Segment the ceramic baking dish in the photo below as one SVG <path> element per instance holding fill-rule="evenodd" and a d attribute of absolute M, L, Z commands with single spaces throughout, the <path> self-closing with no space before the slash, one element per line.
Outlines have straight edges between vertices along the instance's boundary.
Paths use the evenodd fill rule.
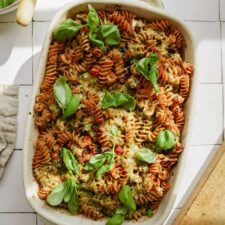
<path fill-rule="evenodd" d="M 185 161 L 190 142 L 190 138 L 193 130 L 192 126 L 194 113 L 194 103 L 195 89 L 197 82 L 197 66 L 195 58 L 196 47 L 190 32 L 184 23 L 175 17 L 167 13 L 163 10 L 150 4 L 139 0 L 113 0 L 77 0 L 63 7 L 55 16 L 50 24 L 45 38 L 34 85 L 31 100 L 27 122 L 23 153 L 23 168 L 24 184 L 26 196 L 30 204 L 35 211 L 43 217 L 50 221 L 60 225 L 73 225 L 77 224 L 88 225 L 101 225 L 105 224 L 105 220 L 93 221 L 82 216 L 74 216 L 63 210 L 50 207 L 43 201 L 38 198 L 37 194 L 38 186 L 33 177 L 32 172 L 32 160 L 34 152 L 34 143 L 37 136 L 37 130 L 34 124 L 34 115 L 33 110 L 35 101 L 35 97 L 39 92 L 39 88 L 44 75 L 49 45 L 51 41 L 52 32 L 57 25 L 58 24 L 65 19 L 68 14 L 78 12 L 83 10 L 87 10 L 87 3 L 91 4 L 95 9 L 105 9 L 112 10 L 116 2 L 116 5 L 126 10 L 129 10 L 135 13 L 139 16 L 149 19 L 168 19 L 172 25 L 180 30 L 184 36 L 187 44 L 184 54 L 185 54 L 185 59 L 194 64 L 195 72 L 192 81 L 190 96 L 186 105 L 186 122 L 182 138 L 182 142 L 184 146 L 184 150 L 180 158 L 179 162 L 174 171 L 174 175 L 171 179 L 171 188 L 162 201 L 158 210 L 154 217 L 148 220 L 144 219 L 137 222 L 126 222 L 123 224 L 158 225 L 163 224 L 171 211 L 179 189 L 179 185 L 183 174 Z"/>
<path fill-rule="evenodd" d="M 16 10 L 19 4 L 19 0 L 16 0 L 14 3 L 4 8 L 0 9 L 0 15 L 6 14 L 15 10 Z"/>

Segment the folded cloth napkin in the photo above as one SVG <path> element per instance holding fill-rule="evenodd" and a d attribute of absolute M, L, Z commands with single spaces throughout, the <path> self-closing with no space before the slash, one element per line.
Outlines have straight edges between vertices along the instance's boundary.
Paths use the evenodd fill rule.
<path fill-rule="evenodd" d="M 0 85 L 0 178 L 2 177 L 5 166 L 14 148 L 16 139 L 17 118 L 18 106 L 18 90 L 19 90 L 18 86 L 14 85 Z"/>

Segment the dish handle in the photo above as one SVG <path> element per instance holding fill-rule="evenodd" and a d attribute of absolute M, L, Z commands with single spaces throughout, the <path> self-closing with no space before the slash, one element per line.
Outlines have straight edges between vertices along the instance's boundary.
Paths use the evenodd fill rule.
<path fill-rule="evenodd" d="M 147 3 L 148 3 L 154 6 L 159 8 L 164 9 L 164 5 L 162 0 L 139 0 Z"/>

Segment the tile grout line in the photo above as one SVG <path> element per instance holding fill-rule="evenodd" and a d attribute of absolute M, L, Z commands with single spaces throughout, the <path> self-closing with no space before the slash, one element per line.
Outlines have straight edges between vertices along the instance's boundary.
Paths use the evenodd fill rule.
<path fill-rule="evenodd" d="M 0 212 L 0 214 L 38 214 L 35 212 Z"/>
<path fill-rule="evenodd" d="M 32 87 L 32 84 L 17 84 L 21 87 Z"/>
<path fill-rule="evenodd" d="M 222 137 L 223 142 L 225 137 L 223 136 L 225 135 L 224 130 L 225 125 L 224 114 L 224 99 L 225 101 L 224 94 L 224 78 L 223 63 L 223 31 L 222 22 L 220 22 L 220 43 L 221 47 L 220 45 L 221 49 L 220 47 L 221 59 L 221 73 L 222 79 L 221 77 L 222 83 L 222 132 L 223 130 L 222 134 L 223 135 Z"/>
<path fill-rule="evenodd" d="M 219 16 L 219 20 L 221 23 L 221 14 L 220 10 L 221 0 L 219 0 L 218 3 L 219 10 L 218 8 L 219 12 L 218 10 Z"/>
<path fill-rule="evenodd" d="M 219 19 L 220 20 L 197 20 L 187 19 L 183 19 L 179 17 L 179 19 L 184 21 L 187 22 L 213 22 L 211 23 L 216 22 L 214 23 L 218 22 L 216 23 L 220 22 L 224 22 L 225 20 L 223 21 Z M 34 20 L 33 19 L 32 24 L 36 22 L 44 23 L 47 22 L 51 22 L 51 20 Z M 0 25 L 2 23 L 16 23 L 16 21 L 0 21 Z M 171 15 L 173 15 L 172 13 Z"/>

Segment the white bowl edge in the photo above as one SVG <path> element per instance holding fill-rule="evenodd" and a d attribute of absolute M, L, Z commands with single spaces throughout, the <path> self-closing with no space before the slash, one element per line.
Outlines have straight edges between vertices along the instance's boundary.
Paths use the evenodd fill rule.
<path fill-rule="evenodd" d="M 60 221 L 57 219 L 59 215 L 63 218 L 63 214 L 56 210 L 46 206 L 44 203 L 38 207 L 34 196 L 33 196 L 36 189 L 36 183 L 32 175 L 31 165 L 33 153 L 34 132 L 33 129 L 34 126 L 33 121 L 33 109 L 35 97 L 39 91 L 40 83 L 42 79 L 45 67 L 48 50 L 48 47 L 50 43 L 52 31 L 57 24 L 63 19 L 69 9 L 89 3 L 94 6 L 99 4 L 110 4 L 114 5 L 115 1 L 108 1 L 107 3 L 103 0 L 90 1 L 86 0 L 78 0 L 67 5 L 57 13 L 50 24 L 44 43 L 40 59 L 36 78 L 33 89 L 27 122 L 26 129 L 26 133 L 24 141 L 23 162 L 24 185 L 26 196 L 30 204 L 37 213 L 49 220 L 57 224 L 64 225 L 74 224 L 78 222 L 82 224 L 103 224 L 102 221 L 98 222 L 92 221 L 88 219 L 83 219 L 79 217 L 73 217 L 67 222 L 65 218 Z M 197 63 L 195 57 L 195 48 L 197 47 L 193 38 L 189 30 L 184 23 L 175 17 L 168 14 L 160 9 L 151 6 L 147 3 L 136 0 L 133 1 L 125 0 L 116 1 L 116 5 L 124 5 L 131 10 L 134 8 L 144 11 L 150 11 L 155 14 L 160 18 L 164 18 L 166 17 L 182 30 L 191 41 L 188 45 L 188 47 L 192 48 L 192 58 L 191 60 L 195 67 L 195 73 L 192 80 L 192 86 L 190 96 L 187 107 L 188 108 L 187 117 L 184 134 L 185 148 L 180 158 L 176 171 L 176 176 L 175 183 L 165 197 L 170 199 L 168 203 L 163 200 L 162 204 L 165 206 L 165 210 L 156 222 L 155 219 L 159 212 L 160 208 L 153 218 L 143 222 L 138 221 L 138 224 L 159 225 L 163 224 L 172 209 L 175 199 L 179 189 L 179 186 L 185 166 L 185 158 L 187 150 L 190 144 L 193 125 L 193 119 L 195 112 L 195 98 L 194 98 L 196 90 L 198 70 Z M 53 216 L 57 214 L 57 218 Z M 70 221 L 74 221 L 74 223 L 70 223 Z M 128 224 L 129 222 L 123 223 Z M 48 213 L 51 212 L 51 215 Z"/>
<path fill-rule="evenodd" d="M 13 11 L 17 9 L 15 8 L 17 8 L 19 4 L 19 0 L 16 1 L 12 4 L 4 8 L 1 8 L 0 11 L 0 15 L 3 15 Z"/>

